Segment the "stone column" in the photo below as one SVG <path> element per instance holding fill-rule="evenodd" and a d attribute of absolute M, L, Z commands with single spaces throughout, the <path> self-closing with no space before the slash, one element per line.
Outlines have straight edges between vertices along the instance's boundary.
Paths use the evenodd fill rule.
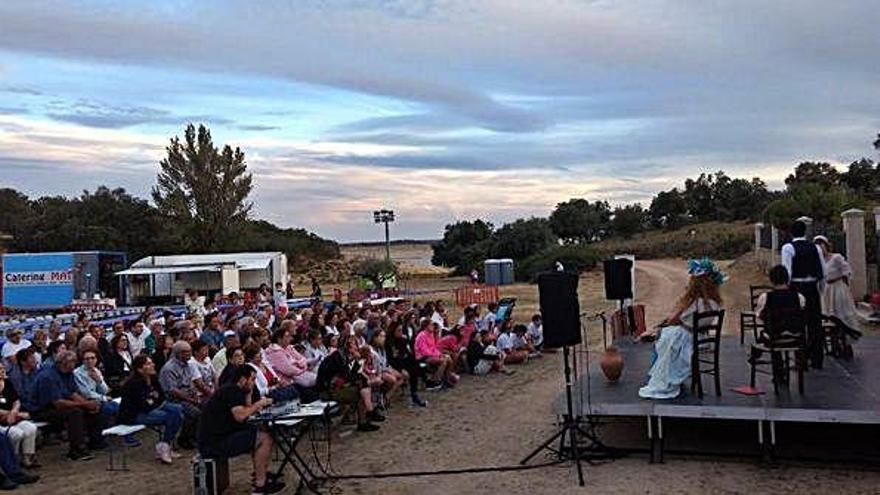
<path fill-rule="evenodd" d="M 764 227 L 764 223 L 757 223 L 754 226 L 754 230 L 755 240 L 754 249 L 756 254 L 760 253 L 761 243 L 761 239 L 762 231 Z"/>
<path fill-rule="evenodd" d="M 775 226 L 771 226 L 771 245 L 770 266 L 772 267 L 778 265 L 781 261 L 780 255 L 779 236 L 779 231 Z"/>
<path fill-rule="evenodd" d="M 843 223 L 843 228 L 846 239 L 846 253 L 847 259 L 852 268 L 853 274 L 850 281 L 850 289 L 855 300 L 859 301 L 863 298 L 867 291 L 867 270 L 865 244 L 865 211 L 857 209 L 851 209 L 842 213 Z"/>

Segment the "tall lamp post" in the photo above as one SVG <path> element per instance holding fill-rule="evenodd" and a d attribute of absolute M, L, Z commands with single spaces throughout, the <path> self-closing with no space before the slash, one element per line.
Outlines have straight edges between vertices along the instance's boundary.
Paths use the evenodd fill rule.
<path fill-rule="evenodd" d="M 383 210 L 377 210 L 373 212 L 374 218 L 374 223 L 385 223 L 385 229 L 386 255 L 386 261 L 391 261 L 390 252 L 390 242 L 389 223 L 394 222 L 395 220 L 395 213 L 391 210 L 381 209 Z"/>

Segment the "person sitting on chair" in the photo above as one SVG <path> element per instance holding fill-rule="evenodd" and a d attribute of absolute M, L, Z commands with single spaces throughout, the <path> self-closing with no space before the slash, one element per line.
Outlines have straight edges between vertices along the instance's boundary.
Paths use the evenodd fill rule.
<path fill-rule="evenodd" d="M 755 313 L 762 322 L 766 322 L 772 313 L 777 311 L 789 309 L 803 309 L 806 303 L 805 297 L 797 291 L 790 288 L 788 270 L 782 265 L 776 265 L 769 271 L 769 279 L 774 288 L 773 290 L 762 294 L 757 299 Z M 759 336 L 759 342 L 764 337 Z"/>
<path fill-rule="evenodd" d="M 691 375 L 691 359 L 693 350 L 693 315 L 698 312 L 715 311 L 721 308 L 722 301 L 718 288 L 727 278 L 710 259 L 705 258 L 701 260 L 689 260 L 688 272 L 690 277 L 686 291 L 678 301 L 672 314 L 658 326 L 659 336 L 655 344 L 655 359 L 648 373 L 650 378 L 647 384 L 639 389 L 639 397 L 651 399 L 670 399 L 679 396 L 681 384 Z"/>
<path fill-rule="evenodd" d="M 280 480 L 267 480 L 267 472 L 271 457 L 273 445 L 272 437 L 256 425 L 248 423 L 249 418 L 273 403 L 271 398 L 262 398 L 254 402 L 252 396 L 257 371 L 252 366 L 237 366 L 234 371 L 232 382 L 222 386 L 206 403 L 199 421 L 198 447 L 202 457 L 230 458 L 248 453 L 252 454 L 254 473 L 253 494 L 268 494 L 280 492 L 286 486 Z"/>

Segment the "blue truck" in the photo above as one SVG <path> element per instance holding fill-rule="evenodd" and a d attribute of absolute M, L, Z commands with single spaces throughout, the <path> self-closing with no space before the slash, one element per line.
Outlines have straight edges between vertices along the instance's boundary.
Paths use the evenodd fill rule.
<path fill-rule="evenodd" d="M 114 298 L 118 301 L 125 301 L 125 287 L 115 273 L 128 267 L 126 253 L 107 251 L 80 251 L 75 252 L 23 253 L 7 253 L 2 255 L 2 272 L 0 272 L 0 294 L 2 294 L 2 309 L 14 311 L 38 311 L 58 309 L 68 306 L 76 299 L 89 299 L 98 294 L 105 298 Z"/>

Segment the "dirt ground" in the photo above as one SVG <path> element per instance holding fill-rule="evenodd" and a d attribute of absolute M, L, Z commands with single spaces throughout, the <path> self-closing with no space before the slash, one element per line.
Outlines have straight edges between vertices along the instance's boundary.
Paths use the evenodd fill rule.
<path fill-rule="evenodd" d="M 554 429 L 551 403 L 562 389 L 560 354 L 549 354 L 519 367 L 513 376 L 465 377 L 455 390 L 424 394 L 431 406 L 423 410 L 410 409 L 403 401 L 396 401 L 380 431 L 367 434 L 349 433 L 342 427 L 332 439 L 332 469 L 339 475 L 469 468 L 514 465 Z M 565 465 L 526 471 L 372 480 L 337 481 L 323 493 L 344 494 L 554 494 L 558 493 L 623 494 L 711 493 L 720 494 L 759 493 L 829 493 L 864 494 L 880 492 L 880 470 L 860 465 L 784 463 L 774 468 L 763 467 L 752 458 L 731 459 L 668 457 L 665 464 L 648 464 L 646 456 L 636 455 L 586 468 L 586 487 L 578 488 L 573 467 Z M 185 458 L 166 468 L 153 461 L 151 444 L 155 436 L 143 434 L 144 446 L 129 451 L 131 472 L 107 473 L 105 454 L 85 463 L 65 462 L 61 445 L 41 449 L 43 481 L 18 493 L 190 494 L 190 466 Z M 686 281 L 683 260 L 638 261 L 636 300 L 647 305 L 649 325 L 664 318 Z M 746 262 L 729 267 L 732 277 L 723 292 L 729 312 L 747 305 L 747 284 L 761 281 L 761 276 Z M 588 273 L 581 278 L 580 291 L 582 311 L 594 311 L 613 306 L 602 299 L 601 273 Z M 518 297 L 515 317 L 526 320 L 537 308 L 537 287 L 525 284 L 504 287 L 503 295 Z M 250 468 L 246 457 L 231 461 L 232 483 L 230 494 L 247 493 Z M 462 280 L 424 281 L 429 288 L 453 287 Z M 734 318 L 729 318 L 726 331 L 736 331 Z M 602 338 L 591 332 L 591 343 Z"/>

